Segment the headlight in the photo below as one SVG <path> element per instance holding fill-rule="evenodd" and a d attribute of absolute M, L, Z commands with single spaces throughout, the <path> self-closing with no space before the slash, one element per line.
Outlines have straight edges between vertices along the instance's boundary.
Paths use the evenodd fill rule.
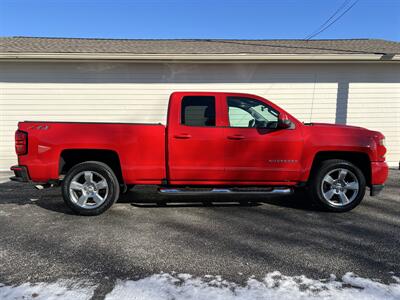
<path fill-rule="evenodd" d="M 379 144 L 382 146 L 386 147 L 386 142 L 385 138 L 383 138 L 379 140 Z"/>

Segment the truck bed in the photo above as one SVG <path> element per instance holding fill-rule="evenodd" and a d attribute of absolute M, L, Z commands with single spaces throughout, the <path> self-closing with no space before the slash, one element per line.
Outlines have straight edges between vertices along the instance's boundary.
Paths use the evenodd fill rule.
<path fill-rule="evenodd" d="M 75 149 L 93 149 L 113 151 L 117 154 L 120 160 L 121 170 L 126 183 L 139 183 L 158 184 L 166 177 L 165 170 L 165 135 L 166 127 L 160 124 L 114 123 L 82 122 L 58 122 L 36 121 L 25 121 L 18 124 L 19 129 L 28 133 L 29 138 L 28 149 L 30 166 L 29 170 L 31 179 L 39 182 L 49 178 L 57 180 L 59 176 L 58 172 L 61 164 L 60 158 L 63 152 Z M 24 166 L 26 157 L 22 154 L 19 158 L 19 164 Z"/>

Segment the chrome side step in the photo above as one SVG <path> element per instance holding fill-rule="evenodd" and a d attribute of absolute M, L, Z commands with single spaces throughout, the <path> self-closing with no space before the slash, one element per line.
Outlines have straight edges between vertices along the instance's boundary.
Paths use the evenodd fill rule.
<path fill-rule="evenodd" d="M 293 193 L 293 189 L 289 187 L 276 187 L 278 188 L 264 189 L 243 189 L 237 188 L 233 189 L 229 188 L 216 188 L 205 190 L 204 188 L 196 190 L 197 189 L 189 189 L 167 188 L 159 188 L 158 191 L 159 193 L 169 195 L 207 195 L 211 194 L 215 195 L 217 194 L 248 195 L 287 195 Z"/>

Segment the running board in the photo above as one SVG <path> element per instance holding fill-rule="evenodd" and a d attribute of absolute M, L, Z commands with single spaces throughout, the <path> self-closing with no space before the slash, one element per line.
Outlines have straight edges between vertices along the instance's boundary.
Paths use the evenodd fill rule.
<path fill-rule="evenodd" d="M 159 188 L 158 191 L 159 193 L 169 195 L 207 195 L 214 194 L 212 195 L 221 194 L 244 195 L 286 195 L 294 193 L 292 188 L 280 187 L 282 188 L 260 189 L 243 189 L 237 188 L 233 189 L 227 188 L 216 188 L 205 190 L 204 188 L 196 190 L 197 189 L 189 189 L 167 188 Z"/>

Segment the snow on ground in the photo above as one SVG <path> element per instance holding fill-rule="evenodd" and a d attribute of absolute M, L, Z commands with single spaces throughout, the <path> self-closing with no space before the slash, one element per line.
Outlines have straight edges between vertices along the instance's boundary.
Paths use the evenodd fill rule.
<path fill-rule="evenodd" d="M 135 281 L 128 280 L 126 281 L 118 280 L 113 290 L 106 295 L 106 300 L 122 300 L 126 299 L 145 300 L 178 300 L 182 299 L 203 300 L 213 299 L 218 300 L 227 300 L 288 299 L 294 300 L 299 299 L 303 300 L 310 299 L 344 299 L 361 300 L 383 299 L 387 300 L 400 299 L 400 279 L 393 276 L 393 283 L 385 284 L 369 279 L 359 277 L 351 273 L 347 273 L 339 280 L 332 275 L 330 279 L 324 280 L 318 280 L 310 279 L 304 276 L 285 276 L 278 272 L 271 272 L 261 281 L 250 278 L 244 286 L 224 280 L 219 276 L 206 275 L 202 278 L 194 277 L 188 274 L 169 274 L 165 273 L 153 275 L 149 277 Z M 96 286 L 80 282 L 59 281 L 55 283 L 24 284 L 19 286 L 5 286 L 0 284 L 0 299 L 90 299 Z"/>
<path fill-rule="evenodd" d="M 52 283 L 38 283 L 36 284 L 26 283 L 16 286 L 7 286 L 0 284 L 0 300 L 18 300 L 20 299 L 29 300 L 33 299 L 38 300 L 50 300 L 54 299 L 61 300 L 79 300 L 90 299 L 93 295 L 96 286 L 89 284 L 89 283 L 62 280 Z"/>
<path fill-rule="evenodd" d="M 262 282 L 252 278 L 248 280 L 246 286 L 240 286 L 234 283 L 223 280 L 218 276 L 207 276 L 203 278 L 193 278 L 187 274 L 180 274 L 176 275 L 164 274 L 155 275 L 136 281 L 119 281 L 111 293 L 107 295 L 106 300 L 140 299 L 157 300 L 165 299 L 172 300 L 188 299 L 199 300 L 209 299 L 222 300 L 234 300 L 279 299 L 347 299 L 359 300 L 380 299 L 400 299 L 400 279 L 394 277 L 394 283 L 387 285 L 368 279 L 360 278 L 348 272 L 339 282 L 333 275 L 329 280 L 322 281 L 310 279 L 304 276 L 291 277 L 282 275 L 278 272 L 268 273 Z"/>

